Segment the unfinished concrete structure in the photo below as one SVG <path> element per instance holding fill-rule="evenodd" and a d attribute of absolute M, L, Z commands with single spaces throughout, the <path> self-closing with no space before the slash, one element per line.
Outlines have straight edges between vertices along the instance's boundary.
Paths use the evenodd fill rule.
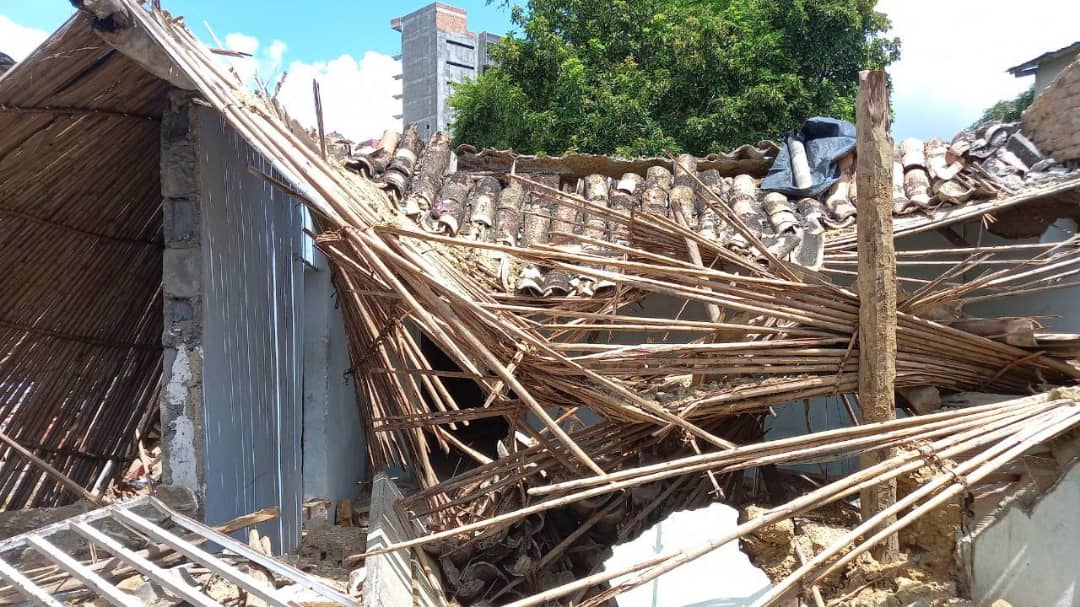
<path fill-rule="evenodd" d="M 403 120 L 406 125 L 417 124 L 424 139 L 439 131 L 445 131 L 452 120 L 451 109 L 447 103 L 454 83 L 476 78 L 493 64 L 489 51 L 490 46 L 497 43 L 501 36 L 485 32 L 476 33 L 468 31 L 466 10 L 442 3 L 433 3 L 392 21 L 390 26 L 401 34 L 402 94 Z"/>

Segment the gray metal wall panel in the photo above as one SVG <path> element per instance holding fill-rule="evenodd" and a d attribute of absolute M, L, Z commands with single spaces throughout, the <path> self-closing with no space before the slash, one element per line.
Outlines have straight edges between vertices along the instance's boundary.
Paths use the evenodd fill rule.
<path fill-rule="evenodd" d="M 276 550 L 288 551 L 299 541 L 302 489 L 301 463 L 303 271 L 302 217 L 300 205 L 248 170 L 250 166 L 272 175 L 274 169 L 211 110 L 200 112 L 200 178 L 202 183 L 205 316 L 203 397 L 206 439 L 205 467 L 206 471 L 205 510 L 207 523 L 215 524 L 264 507 L 281 506 L 281 516 L 259 530 L 271 537 Z"/>

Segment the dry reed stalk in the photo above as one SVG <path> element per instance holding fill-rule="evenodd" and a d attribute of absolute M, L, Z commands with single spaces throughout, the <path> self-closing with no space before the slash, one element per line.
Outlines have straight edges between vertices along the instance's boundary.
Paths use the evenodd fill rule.
<path fill-rule="evenodd" d="M 934 459 L 950 457 L 990 445 L 1016 435 L 1033 426 L 1041 426 L 1042 417 L 1028 417 L 1024 424 L 1009 417 L 992 425 L 990 429 L 982 426 L 932 443 L 926 455 L 919 451 L 906 452 L 810 492 L 741 525 L 731 532 L 690 548 L 676 551 L 639 563 L 581 579 L 510 604 L 507 607 L 529 607 L 564 596 L 577 590 L 642 572 L 590 600 L 595 604 L 647 582 L 679 566 L 766 525 L 770 525 L 804 511 L 822 506 L 857 492 L 861 489 L 918 469 Z"/>
<path fill-rule="evenodd" d="M 818 569 L 815 579 L 821 579 L 842 567 L 873 546 L 888 534 L 902 529 L 926 512 L 967 490 L 978 481 L 1035 446 L 1067 430 L 1076 424 L 1080 411 L 1075 402 L 1069 411 L 1063 411 L 1056 418 L 1048 419 L 1042 424 L 1026 424 L 1025 432 L 1017 433 L 1011 442 L 1004 440 L 950 468 L 939 472 L 934 477 L 887 509 L 866 520 L 846 534 L 837 539 L 826 549 L 798 568 L 777 584 L 754 604 L 761 606 L 773 604 L 803 579 Z M 890 526 L 871 536 L 871 531 L 890 517 L 895 516 L 943 489 L 945 490 Z M 840 559 L 824 568 L 829 561 L 853 544 L 860 537 L 868 537 Z"/>

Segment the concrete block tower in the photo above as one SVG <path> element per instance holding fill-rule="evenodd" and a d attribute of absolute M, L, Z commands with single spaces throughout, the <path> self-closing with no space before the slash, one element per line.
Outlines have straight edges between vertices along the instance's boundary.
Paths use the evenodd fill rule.
<path fill-rule="evenodd" d="M 466 10 L 445 4 L 433 3 L 406 15 L 392 20 L 390 26 L 401 34 L 402 95 L 402 118 L 405 126 L 416 123 L 425 139 L 438 130 L 446 130 L 453 118 L 447 100 L 452 92 L 452 84 L 477 77 L 493 64 L 489 56 L 489 46 L 498 42 L 500 36 L 484 32 L 478 34 L 468 31 Z"/>

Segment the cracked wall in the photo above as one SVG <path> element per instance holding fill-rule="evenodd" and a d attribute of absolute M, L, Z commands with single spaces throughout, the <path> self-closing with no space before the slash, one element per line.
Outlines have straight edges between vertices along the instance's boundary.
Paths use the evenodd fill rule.
<path fill-rule="evenodd" d="M 162 117 L 161 166 L 165 245 L 162 280 L 165 322 L 163 332 L 164 360 L 162 388 L 160 399 L 164 459 L 162 484 L 183 487 L 194 492 L 201 504 L 205 485 L 202 374 L 203 369 L 202 260 L 199 173 L 197 149 L 197 117 L 190 94 L 178 91 L 170 94 L 170 107 Z"/>

